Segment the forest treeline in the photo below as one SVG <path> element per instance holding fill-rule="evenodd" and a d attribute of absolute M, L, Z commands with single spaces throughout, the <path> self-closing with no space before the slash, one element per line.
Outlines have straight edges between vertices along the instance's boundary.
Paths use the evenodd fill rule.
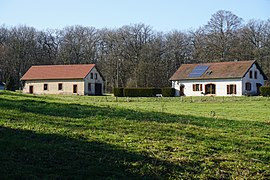
<path fill-rule="evenodd" d="M 188 63 L 196 63 L 244 60 L 256 60 L 270 79 L 270 19 L 266 20 L 250 20 L 246 22 L 231 12 L 220 10 L 214 14 L 206 24 L 194 30 L 186 31 L 174 30 L 170 32 L 158 32 L 154 30 L 149 26 L 144 24 L 139 24 L 129 25 L 113 29 L 97 29 L 93 27 L 71 26 L 62 29 L 46 30 L 41 31 L 32 27 L 24 26 L 8 27 L 4 25 L 0 25 L 0 80 L 6 83 L 7 89 L 11 90 L 22 89 L 22 83 L 20 79 L 25 72 L 33 65 L 68 64 L 95 63 L 105 78 L 108 92 L 114 87 L 161 87 L 170 86 L 169 78 L 177 69 L 181 64 Z"/>

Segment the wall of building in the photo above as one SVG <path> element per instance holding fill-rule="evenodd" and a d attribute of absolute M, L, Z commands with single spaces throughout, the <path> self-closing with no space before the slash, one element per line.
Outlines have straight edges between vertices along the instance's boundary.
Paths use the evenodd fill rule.
<path fill-rule="evenodd" d="M 72 79 L 68 80 L 36 80 L 26 81 L 23 89 L 23 93 L 30 93 L 29 90 L 30 90 L 30 86 L 33 86 L 33 93 L 36 94 L 73 94 L 84 95 L 84 80 L 82 79 Z M 77 85 L 77 93 L 73 93 L 73 85 Z M 58 84 L 61 83 L 62 83 L 62 90 L 58 90 Z M 44 84 L 48 84 L 48 89 L 46 90 L 44 90 Z"/>
<path fill-rule="evenodd" d="M 95 67 L 93 68 L 92 69 L 90 73 L 89 71 L 89 74 L 85 77 L 84 82 L 84 87 L 85 95 L 94 95 L 96 94 L 95 89 L 95 85 L 98 83 L 102 85 L 102 95 L 104 92 L 103 93 L 104 89 L 104 84 L 103 80 L 101 76 Z M 89 90 L 88 86 L 88 82 L 89 83 L 91 84 L 91 88 Z M 91 73 L 93 74 L 92 79 L 91 77 Z"/>
<path fill-rule="evenodd" d="M 215 84 L 216 86 L 216 92 L 215 96 L 241 96 L 242 94 L 242 83 L 241 79 L 214 79 L 212 80 L 192 80 L 176 81 L 172 81 L 172 87 L 176 89 L 176 96 L 179 96 L 180 94 L 180 86 L 184 86 L 184 95 L 187 96 L 200 96 L 205 95 L 202 93 L 205 93 L 205 85 L 210 84 Z M 235 84 L 236 86 L 236 94 L 227 94 L 227 85 L 232 85 L 230 84 Z M 202 84 L 202 90 L 200 91 L 193 91 L 193 84 Z"/>
<path fill-rule="evenodd" d="M 264 83 L 264 79 L 263 76 L 260 72 L 256 65 L 257 64 L 253 64 L 253 65 L 246 74 L 243 78 L 242 84 L 243 88 L 243 95 L 256 95 L 260 93 L 258 92 L 257 91 L 257 85 L 255 84 L 260 83 L 263 87 Z M 247 82 L 251 83 L 251 90 L 246 90 L 246 84 Z M 251 70 L 252 72 L 252 78 L 250 78 L 249 74 Z M 257 72 L 257 79 L 255 79 L 255 72 Z"/>

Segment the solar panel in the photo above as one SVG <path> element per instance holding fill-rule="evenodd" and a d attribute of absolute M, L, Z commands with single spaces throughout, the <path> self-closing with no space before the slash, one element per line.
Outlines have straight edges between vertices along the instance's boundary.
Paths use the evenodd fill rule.
<path fill-rule="evenodd" d="M 208 68 L 210 66 L 202 66 L 198 65 L 200 66 L 196 66 L 189 75 L 188 77 L 191 78 L 196 77 L 200 77 L 203 73 L 204 75 L 204 73 Z"/>

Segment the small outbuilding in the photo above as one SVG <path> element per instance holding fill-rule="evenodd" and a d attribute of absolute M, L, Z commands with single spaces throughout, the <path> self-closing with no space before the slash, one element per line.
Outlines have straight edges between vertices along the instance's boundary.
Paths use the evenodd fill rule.
<path fill-rule="evenodd" d="M 49 65 L 33 66 L 25 73 L 21 79 L 24 83 L 23 93 L 34 94 L 67 94 L 90 95 L 102 95 L 104 88 L 104 78 L 97 68 L 95 64 L 79 64 L 77 65 Z"/>
<path fill-rule="evenodd" d="M 0 90 L 5 90 L 5 83 L 0 81 Z"/>
<path fill-rule="evenodd" d="M 232 61 L 230 62 L 204 63 L 205 64 L 185 64 L 181 65 L 177 71 L 173 75 L 170 79 L 172 83 L 172 87 L 175 88 L 176 96 L 200 96 L 204 95 L 223 96 L 229 96 L 256 95 L 260 95 L 260 87 L 264 85 L 264 81 L 268 79 L 256 61 Z"/>

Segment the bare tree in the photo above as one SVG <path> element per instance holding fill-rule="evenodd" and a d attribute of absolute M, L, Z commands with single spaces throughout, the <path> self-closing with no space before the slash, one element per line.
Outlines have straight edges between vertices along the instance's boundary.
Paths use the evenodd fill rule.
<path fill-rule="evenodd" d="M 166 51 L 165 53 L 166 57 L 166 61 L 167 71 L 168 73 L 166 77 L 169 78 L 176 70 L 181 64 L 190 63 L 191 57 L 191 44 L 190 37 L 188 34 L 178 31 L 173 31 L 165 35 L 166 41 Z"/>
<path fill-rule="evenodd" d="M 235 15 L 229 11 L 228 11 L 221 10 L 212 15 L 212 16 L 207 25 L 204 27 L 207 34 L 206 36 L 207 38 L 207 46 L 211 49 L 212 59 L 214 59 L 218 61 L 222 61 L 230 59 L 233 59 L 233 48 L 235 48 L 235 44 L 234 41 L 236 38 L 236 34 L 237 30 L 241 27 L 242 23 L 242 19 Z"/>
<path fill-rule="evenodd" d="M 230 12 L 221 10 L 213 14 L 207 25 L 189 32 L 184 32 L 176 30 L 165 34 L 161 32 L 154 32 L 151 27 L 144 24 L 129 25 L 114 29 L 96 29 L 92 27 L 74 26 L 70 26 L 60 30 L 54 30 L 38 31 L 34 28 L 25 26 L 10 27 L 0 26 L 0 80 L 6 82 L 10 90 L 21 89 L 22 85 L 19 79 L 27 70 L 31 65 L 46 64 L 65 64 L 96 63 L 107 81 L 107 90 L 111 91 L 113 87 L 162 87 L 170 85 L 168 79 L 182 63 L 200 63 L 218 61 L 256 59 L 270 79 L 270 20 L 264 21 L 252 20 L 243 26 L 242 19 Z"/>
<path fill-rule="evenodd" d="M 42 64 L 57 64 L 57 60 L 60 42 L 59 37 L 59 31 L 57 30 L 47 30 L 46 32 L 42 31 L 37 32 L 37 45 L 39 52 L 37 58 L 36 56 L 37 62 L 35 63 Z"/>
<path fill-rule="evenodd" d="M 91 63 L 95 63 L 96 61 L 96 54 L 97 50 L 96 49 L 98 41 L 98 39 L 97 32 L 95 28 L 91 28 L 79 26 L 70 26 L 61 31 L 61 38 L 59 51 L 60 55 L 60 60 L 62 60 L 62 63 L 66 64 L 70 64 L 87 63 L 85 62 Z"/>
<path fill-rule="evenodd" d="M 36 60 L 35 58 L 38 51 L 37 49 L 36 36 L 36 30 L 33 28 L 24 26 L 20 26 L 11 29 L 8 38 L 7 43 L 9 48 L 8 55 L 8 64 L 10 68 L 8 73 L 11 73 L 9 80 L 7 80 L 7 85 L 9 89 L 18 89 L 22 87 L 22 85 L 20 81 L 20 78 L 26 71 Z"/>

